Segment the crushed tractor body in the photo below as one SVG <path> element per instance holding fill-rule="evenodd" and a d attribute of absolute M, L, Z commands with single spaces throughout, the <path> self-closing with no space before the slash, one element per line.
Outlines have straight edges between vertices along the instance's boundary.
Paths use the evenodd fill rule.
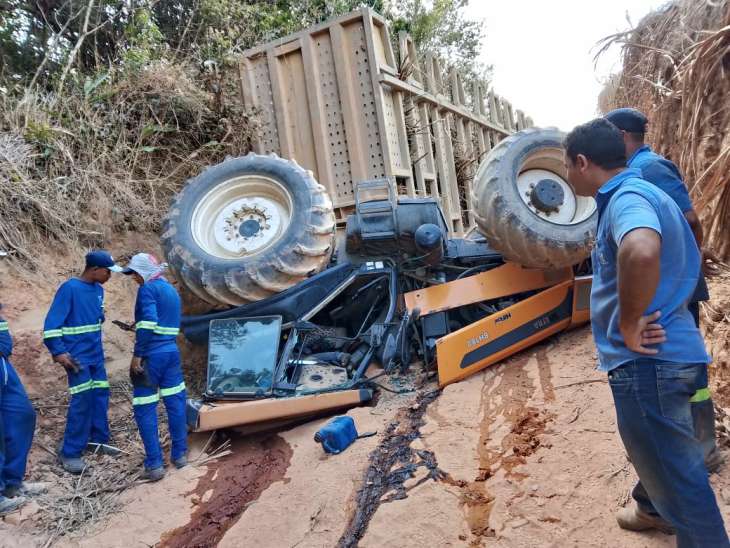
<path fill-rule="evenodd" d="M 458 381 L 557 332 L 587 321 L 591 275 L 588 259 L 594 237 L 597 215 L 594 199 L 578 196 L 567 182 L 560 130 L 532 128 L 532 120 L 478 81 L 466 87 L 466 76 L 454 67 L 446 70 L 435 55 L 421 61 L 408 34 L 399 34 L 396 48 L 385 19 L 365 8 L 242 52 L 236 75 L 242 106 L 259 123 L 250 154 L 210 167 L 189 182 L 178 195 L 163 223 L 162 246 L 171 269 L 181 285 L 204 302 L 228 309 L 183 319 L 183 332 L 191 342 L 209 345 L 208 376 L 203 400 L 189 403 L 190 426 L 195 431 L 234 426 L 248 430 L 307 418 L 370 400 L 380 377 L 420 362 L 427 369 L 437 369 L 440 386 Z"/>
<path fill-rule="evenodd" d="M 269 298 L 222 311 L 183 318 L 183 334 L 194 343 L 209 345 L 207 388 L 203 400 L 191 400 L 188 405 L 189 428 L 199 431 L 233 427 L 249 432 L 308 419 L 369 401 L 381 375 L 406 370 L 414 360 L 437 370 L 441 387 L 462 379 L 560 331 L 587 322 L 591 276 L 570 267 L 543 270 L 526 268 L 506 260 L 482 239 L 452 238 L 437 202 L 433 199 L 397 198 L 387 180 L 373 180 L 357 186 L 356 205 L 329 268 Z"/>

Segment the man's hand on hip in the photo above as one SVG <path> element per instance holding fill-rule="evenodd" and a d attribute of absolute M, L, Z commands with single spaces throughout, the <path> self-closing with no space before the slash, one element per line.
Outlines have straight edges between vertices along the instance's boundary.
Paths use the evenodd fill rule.
<path fill-rule="evenodd" d="M 667 341 L 666 332 L 660 324 L 654 323 L 661 315 L 661 311 L 657 311 L 652 314 L 640 317 L 635 321 L 623 323 L 619 326 L 626 347 L 635 352 L 647 355 L 654 355 L 658 353 L 658 349 L 654 348 L 648 348 L 649 345 L 655 345 Z"/>

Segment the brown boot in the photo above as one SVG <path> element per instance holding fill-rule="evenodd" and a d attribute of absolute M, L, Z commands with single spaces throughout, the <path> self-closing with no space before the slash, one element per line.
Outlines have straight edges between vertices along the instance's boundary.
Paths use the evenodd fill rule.
<path fill-rule="evenodd" d="M 649 514 L 640 509 L 635 505 L 619 509 L 616 515 L 618 525 L 623 529 L 633 531 L 642 531 L 651 529 L 655 529 L 669 535 L 674 535 L 675 531 L 671 524 L 659 516 Z"/>

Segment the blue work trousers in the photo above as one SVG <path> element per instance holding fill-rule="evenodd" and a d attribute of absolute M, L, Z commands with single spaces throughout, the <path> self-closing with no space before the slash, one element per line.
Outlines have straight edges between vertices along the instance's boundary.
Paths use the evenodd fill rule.
<path fill-rule="evenodd" d="M 33 438 L 36 420 L 36 415 L 19 377 L 9 361 L 5 357 L 0 357 L 0 493 L 7 487 L 19 486 L 22 482 L 25 475 L 27 460 Z"/>
<path fill-rule="evenodd" d="M 79 458 L 89 442 L 104 444 L 108 443 L 110 435 L 108 423 L 109 391 L 109 385 L 105 368 L 103 363 L 92 365 L 80 365 L 80 370 L 76 373 L 67 370 L 69 389 L 71 396 L 67 413 L 67 418 L 62 449 L 62 455 L 67 458 Z"/>
<path fill-rule="evenodd" d="M 187 428 L 185 414 L 186 391 L 180 363 L 180 354 L 176 351 L 149 355 L 142 359 L 143 375 L 133 375 L 133 404 L 134 414 L 146 452 L 144 466 L 150 470 L 163 466 L 163 460 L 158 431 L 157 405 L 161 396 L 166 409 L 171 440 L 171 458 L 175 461 L 187 453 Z"/>
<path fill-rule="evenodd" d="M 615 403 L 619 431 L 629 457 L 650 500 L 652 508 L 675 527 L 677 534 L 677 547 L 682 548 L 728 548 L 730 544 L 713 491 L 710 485 L 704 459 L 703 449 L 695 434 L 691 400 L 697 390 L 707 386 L 707 365 L 668 363 L 647 359 L 639 359 L 627 363 L 609 372 L 608 376 Z"/>

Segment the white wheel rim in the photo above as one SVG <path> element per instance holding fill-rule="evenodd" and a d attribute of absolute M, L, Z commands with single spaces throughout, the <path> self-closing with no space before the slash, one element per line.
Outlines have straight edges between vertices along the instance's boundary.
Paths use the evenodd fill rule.
<path fill-rule="evenodd" d="M 225 259 L 239 259 L 259 254 L 279 240 L 290 224 L 293 205 L 291 194 L 276 180 L 259 175 L 244 175 L 223 182 L 210 191 L 199 201 L 192 215 L 191 226 L 193 238 L 198 246 L 210 255 Z"/>
<path fill-rule="evenodd" d="M 576 195 L 571 185 L 559 175 L 551 171 L 539 168 L 526 170 L 519 174 L 516 184 L 519 195 L 521 199 L 533 214 L 545 220 L 558 225 L 571 225 L 576 224 L 590 217 L 595 209 L 595 201 L 591 198 Z M 562 190 L 563 198 L 562 203 L 549 211 L 542 210 L 534 203 L 532 198 L 535 186 L 542 181 L 548 181 Z"/>

